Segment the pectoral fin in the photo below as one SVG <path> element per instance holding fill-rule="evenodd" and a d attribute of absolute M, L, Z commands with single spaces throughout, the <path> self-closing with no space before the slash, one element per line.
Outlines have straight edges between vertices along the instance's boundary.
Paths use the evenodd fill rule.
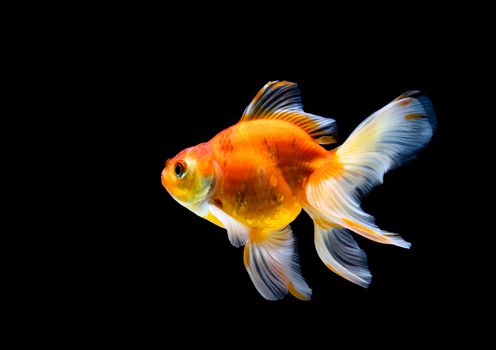
<path fill-rule="evenodd" d="M 248 238 L 249 228 L 244 225 L 235 219 L 213 204 L 209 204 L 209 213 L 212 217 L 211 221 L 215 223 L 213 220 L 220 222 L 227 231 L 229 240 L 230 240 L 231 244 L 237 247 L 243 246 Z"/>

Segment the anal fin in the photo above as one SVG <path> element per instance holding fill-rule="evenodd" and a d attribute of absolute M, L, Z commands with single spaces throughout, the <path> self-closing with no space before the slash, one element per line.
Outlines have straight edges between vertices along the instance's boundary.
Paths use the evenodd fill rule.
<path fill-rule="evenodd" d="M 265 233 L 261 236 L 259 232 L 254 231 L 250 233 L 250 237 L 246 243 L 244 254 L 244 260 L 245 266 L 256 288 L 263 297 L 269 300 L 275 300 L 283 298 L 289 292 L 299 300 L 310 300 L 311 295 L 311 291 L 301 274 L 298 257 L 295 247 L 295 241 L 291 229 L 288 225 L 287 227 L 279 231 Z"/>

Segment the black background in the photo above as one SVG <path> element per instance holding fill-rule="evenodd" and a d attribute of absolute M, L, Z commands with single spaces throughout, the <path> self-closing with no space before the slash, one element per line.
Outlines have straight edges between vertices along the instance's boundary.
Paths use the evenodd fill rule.
<path fill-rule="evenodd" d="M 214 328 L 219 332 L 209 333 L 213 339 L 246 330 L 271 334 L 270 329 L 277 327 L 324 329 L 331 334 L 344 328 L 377 329 L 380 335 L 407 332 L 411 337 L 438 332 L 439 325 L 455 324 L 463 312 L 476 309 L 475 300 L 466 295 L 475 282 L 472 267 L 459 255 L 466 242 L 458 211 L 466 166 L 467 107 L 462 103 L 483 88 L 470 79 L 481 74 L 476 65 L 459 56 L 474 46 L 459 32 L 454 36 L 424 31 L 406 34 L 388 30 L 376 36 L 363 32 L 351 38 L 345 28 L 338 32 L 319 27 L 319 35 L 292 33 L 284 42 L 268 34 L 276 28 L 270 26 L 250 31 L 248 36 L 231 37 L 227 26 L 216 31 L 187 33 L 182 27 L 164 28 L 139 21 L 140 29 L 123 32 L 111 30 L 98 39 L 97 51 L 83 57 L 82 74 L 88 73 L 92 89 L 85 94 L 86 100 L 101 103 L 91 111 L 97 133 L 110 144 L 91 171 L 105 176 L 103 195 L 95 197 L 93 214 L 106 221 L 85 227 L 74 243 L 78 262 L 71 291 L 77 291 L 68 304 L 77 303 L 104 332 L 115 326 L 134 330 L 140 328 L 153 337 L 175 337 L 178 330 Z M 413 245 L 411 250 L 375 243 L 355 235 L 359 244 L 367 253 L 373 280 L 368 290 L 355 285 L 329 271 L 317 256 L 313 242 L 313 224 L 304 212 L 291 224 L 297 239 L 303 276 L 313 290 L 312 300 L 304 303 L 289 296 L 280 301 L 266 301 L 257 292 L 243 266 L 242 250 L 231 246 L 224 230 L 195 215 L 175 202 L 160 184 L 160 175 L 166 160 L 187 147 L 207 141 L 220 131 L 236 123 L 247 105 L 262 86 L 272 80 L 286 80 L 298 83 L 306 112 L 336 118 L 340 143 L 368 116 L 407 90 L 419 89 L 431 99 L 438 119 L 438 127 L 430 143 L 414 160 L 385 175 L 384 184 L 377 187 L 362 201 L 363 208 L 375 217 L 379 227 L 399 234 Z M 100 171 L 109 163 L 114 167 L 111 172 Z"/>

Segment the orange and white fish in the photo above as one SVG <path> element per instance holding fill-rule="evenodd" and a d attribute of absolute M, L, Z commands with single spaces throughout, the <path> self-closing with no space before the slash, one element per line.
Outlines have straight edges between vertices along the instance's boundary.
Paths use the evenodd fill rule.
<path fill-rule="evenodd" d="M 301 274 L 294 238 L 289 225 L 304 209 L 314 221 L 314 240 L 318 255 L 329 269 L 348 280 L 366 288 L 373 278 L 368 269 L 366 254 L 357 244 L 350 231 L 377 242 L 409 248 L 410 244 L 396 234 L 382 230 L 374 224 L 374 218 L 360 208 L 361 197 L 374 187 L 382 182 L 384 173 L 414 157 L 431 139 L 437 121 L 429 99 L 417 91 L 410 91 L 400 96 L 362 122 L 342 145 L 329 151 L 320 145 L 334 143 L 335 120 L 303 112 L 299 89 L 295 83 L 274 81 L 264 86 L 249 105 L 238 123 L 222 131 L 209 141 L 184 150 L 167 162 L 161 178 L 163 185 L 176 201 L 198 215 L 227 230 L 228 239 L 235 247 L 244 246 L 244 264 L 256 288 L 264 298 L 271 300 L 281 299 L 289 292 L 298 299 L 309 300 L 312 292 Z"/>

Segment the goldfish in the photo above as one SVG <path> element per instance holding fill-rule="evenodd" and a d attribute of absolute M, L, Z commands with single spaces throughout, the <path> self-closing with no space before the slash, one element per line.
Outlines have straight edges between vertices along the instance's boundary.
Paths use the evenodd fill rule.
<path fill-rule="evenodd" d="M 162 185 L 177 202 L 201 217 L 226 230 L 229 241 L 236 247 L 244 246 L 243 260 L 246 269 L 255 287 L 264 298 L 270 300 L 282 299 L 289 293 L 299 300 L 311 300 L 312 291 L 302 276 L 293 233 L 290 226 L 303 209 L 312 219 L 314 224 L 314 243 L 318 255 L 328 269 L 361 287 L 368 287 L 372 279 L 365 251 L 360 248 L 353 236 L 352 232 L 376 242 L 408 248 L 412 245 L 398 234 L 382 230 L 374 222 L 374 218 L 361 209 L 361 199 L 375 186 L 381 184 L 385 173 L 413 158 L 428 144 L 436 127 L 436 117 L 430 100 L 419 91 L 408 91 L 365 119 L 340 146 L 329 150 L 322 146 L 336 144 L 336 121 L 332 119 L 304 112 L 298 84 L 285 81 L 271 81 L 260 90 L 245 110 L 238 123 L 220 132 L 209 141 L 186 149 L 167 161 L 161 175 Z"/>

